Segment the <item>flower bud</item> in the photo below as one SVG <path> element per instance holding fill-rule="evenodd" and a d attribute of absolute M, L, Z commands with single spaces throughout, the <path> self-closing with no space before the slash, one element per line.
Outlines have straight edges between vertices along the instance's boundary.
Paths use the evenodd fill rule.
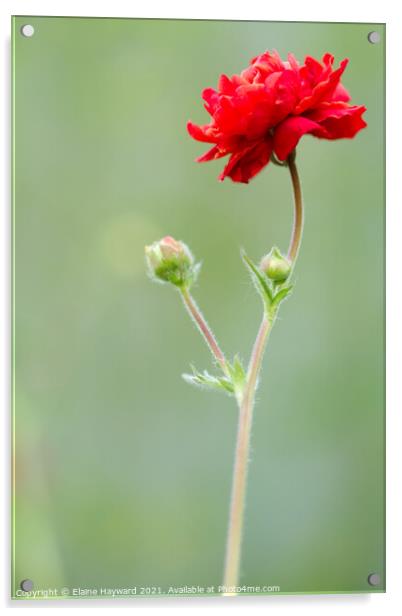
<path fill-rule="evenodd" d="M 145 247 L 146 260 L 150 276 L 158 281 L 169 282 L 180 287 L 190 285 L 195 279 L 198 269 L 193 256 L 187 245 L 180 241 L 175 240 L 173 237 L 167 236 L 162 239 L 150 245 Z"/>
<path fill-rule="evenodd" d="M 278 248 L 274 247 L 269 254 L 264 257 L 263 258 L 260 264 L 260 268 L 267 276 L 269 278 L 276 283 L 282 283 L 286 281 L 291 271 L 291 264 L 289 260 L 281 254 Z"/>

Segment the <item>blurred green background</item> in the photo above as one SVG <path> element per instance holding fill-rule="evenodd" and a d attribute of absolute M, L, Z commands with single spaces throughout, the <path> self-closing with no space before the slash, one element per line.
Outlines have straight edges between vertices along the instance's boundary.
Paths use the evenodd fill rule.
<path fill-rule="evenodd" d="M 377 25 L 16 17 L 13 28 L 15 140 L 15 244 L 15 429 L 14 592 L 25 577 L 34 580 L 35 588 L 217 585 L 221 584 L 237 418 L 233 399 L 192 389 L 180 377 L 191 364 L 212 370 L 209 354 L 173 289 L 149 282 L 144 269 L 143 246 L 168 233 L 187 242 L 204 265 L 194 294 L 228 355 L 238 352 L 247 361 L 262 309 L 238 254 L 243 246 L 256 261 L 275 244 L 286 250 L 292 222 L 292 193 L 287 171 L 271 165 L 248 185 L 216 181 L 225 160 L 198 166 L 193 159 L 207 149 L 187 136 L 186 121 L 208 122 L 200 96 L 203 87 L 215 86 L 220 73 L 238 73 L 254 55 L 275 47 L 283 57 L 291 50 L 300 60 L 330 51 L 336 59 L 351 58 L 343 80 L 354 103 L 366 105 L 368 127 L 353 140 L 327 141 L 304 137 L 297 151 L 306 207 L 305 235 L 297 267 L 295 293 L 283 306 L 266 355 L 253 428 L 241 580 L 246 585 L 279 585 L 282 592 L 380 591 L 384 589 L 384 73 L 385 27 Z M 19 28 L 27 22 L 35 26 L 33 38 L 23 38 Z M 382 42 L 373 46 L 366 38 L 371 29 L 381 32 Z M 376 571 L 382 578 L 379 586 L 371 589 L 366 577 Z"/>

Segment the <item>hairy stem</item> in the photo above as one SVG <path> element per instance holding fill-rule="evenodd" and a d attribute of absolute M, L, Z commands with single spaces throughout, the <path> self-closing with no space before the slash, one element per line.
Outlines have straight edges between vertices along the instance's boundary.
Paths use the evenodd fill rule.
<path fill-rule="evenodd" d="M 250 443 L 250 439 L 254 402 L 257 383 L 267 339 L 275 317 L 264 314 L 253 348 L 247 375 L 247 379 L 241 403 L 239 409 L 239 419 L 233 478 L 229 525 L 227 541 L 224 582 L 227 594 L 236 594 L 235 589 L 231 591 L 230 589 L 237 586 L 238 581 L 241 550 L 241 544 L 245 499 Z"/>
<path fill-rule="evenodd" d="M 295 149 L 289 156 L 287 160 L 292 182 L 294 197 L 294 220 L 292 234 L 288 251 L 288 258 L 293 264 L 296 260 L 301 241 L 303 226 L 303 210 L 301 186 L 295 159 Z"/>
<path fill-rule="evenodd" d="M 256 391 L 264 353 L 269 334 L 272 329 L 278 308 L 265 311 L 253 348 L 249 365 L 246 382 L 239 406 L 239 418 L 233 477 L 225 563 L 224 580 L 225 594 L 236 594 L 235 588 L 238 584 L 241 553 L 241 548 L 247 477 L 247 468 L 249 459 L 250 441 L 253 411 Z M 295 151 L 293 151 L 287 161 L 292 183 L 294 198 L 294 220 L 292 234 L 289 247 L 288 256 L 294 267 L 298 253 L 303 229 L 303 211 L 301 186 L 295 161 Z"/>
<path fill-rule="evenodd" d="M 224 355 L 211 329 L 203 316 L 194 299 L 187 288 L 184 287 L 179 289 L 185 306 L 187 310 L 206 342 L 212 354 L 221 367 L 223 372 L 227 375 L 228 373 L 227 363 Z"/>

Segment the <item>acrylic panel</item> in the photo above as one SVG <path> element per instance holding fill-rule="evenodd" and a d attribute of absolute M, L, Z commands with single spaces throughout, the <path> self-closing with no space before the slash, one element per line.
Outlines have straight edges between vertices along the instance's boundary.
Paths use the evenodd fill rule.
<path fill-rule="evenodd" d="M 12 19 L 13 103 L 13 486 L 12 596 L 16 599 L 259 594 L 385 592 L 384 445 L 384 95 L 385 25 L 377 24 L 205 21 L 17 16 Z"/>

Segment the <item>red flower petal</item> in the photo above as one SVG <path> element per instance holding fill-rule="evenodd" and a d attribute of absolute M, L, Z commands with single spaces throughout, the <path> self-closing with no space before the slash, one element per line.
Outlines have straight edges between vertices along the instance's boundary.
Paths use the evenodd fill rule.
<path fill-rule="evenodd" d="M 295 108 L 294 113 L 300 114 L 308 109 L 312 109 L 324 100 L 328 100 L 331 99 L 338 85 L 342 75 L 348 63 L 348 59 L 344 59 L 341 63 L 338 69 L 329 74 L 329 76 L 315 85 L 310 95 L 305 96 Z"/>
<path fill-rule="evenodd" d="M 340 83 L 336 86 L 336 87 L 332 96 L 332 101 L 337 101 L 348 102 L 351 98 L 349 93 L 344 86 Z"/>
<path fill-rule="evenodd" d="M 361 115 L 367 110 L 364 106 L 350 106 L 345 103 L 332 104 L 334 105 L 329 104 L 309 114 L 309 119 L 319 123 L 321 127 L 325 130 L 324 138 L 328 139 L 349 138 L 354 137 L 356 133 L 367 125 Z"/>
<path fill-rule="evenodd" d="M 233 83 L 231 79 L 224 74 L 222 74 L 219 79 L 218 85 L 218 89 L 219 93 L 227 95 L 231 95 L 235 92 L 237 85 Z"/>
<path fill-rule="evenodd" d="M 270 52 L 267 51 L 260 55 L 253 58 L 250 63 L 253 67 L 259 69 L 266 77 L 267 75 L 277 71 L 284 71 L 285 66 L 276 50 Z"/>
<path fill-rule="evenodd" d="M 298 101 L 299 85 L 298 75 L 293 70 L 284 70 L 276 79 L 275 83 L 273 83 L 273 79 L 277 74 L 272 75 L 265 83 L 267 90 L 268 86 L 268 82 L 273 91 L 273 97 L 272 106 L 275 108 L 270 119 L 270 125 L 272 126 L 278 123 L 288 115 L 292 113 L 294 108 Z"/>
<path fill-rule="evenodd" d="M 269 162 L 272 152 L 272 139 L 267 139 L 244 148 L 244 149 L 232 154 L 219 178 L 222 182 L 225 177 L 229 177 L 235 182 L 248 183 L 248 181 L 260 172 Z"/>
<path fill-rule="evenodd" d="M 206 88 L 202 93 L 202 97 L 206 103 L 204 107 L 212 116 L 216 108 L 219 103 L 219 94 L 212 88 Z"/>
<path fill-rule="evenodd" d="M 196 125 L 189 121 L 187 124 L 187 129 L 190 136 L 199 141 L 204 142 L 211 143 L 215 143 L 217 139 L 216 136 L 216 132 L 211 125 L 206 125 L 200 126 Z"/>
<path fill-rule="evenodd" d="M 208 161 L 217 159 L 227 155 L 228 151 L 224 149 L 223 150 L 219 148 L 219 147 L 215 145 L 209 150 L 201 156 L 196 159 L 196 162 L 206 162 Z"/>
<path fill-rule="evenodd" d="M 289 53 L 288 56 L 288 62 L 291 69 L 297 73 L 298 73 L 300 67 L 298 62 L 294 55 L 291 53 Z"/>
<path fill-rule="evenodd" d="M 276 127 L 274 134 L 274 150 L 277 157 L 282 161 L 286 160 L 289 155 L 293 150 L 302 136 L 307 133 L 320 133 L 322 137 L 323 130 L 318 123 L 302 116 L 294 116 L 286 119 Z"/>

